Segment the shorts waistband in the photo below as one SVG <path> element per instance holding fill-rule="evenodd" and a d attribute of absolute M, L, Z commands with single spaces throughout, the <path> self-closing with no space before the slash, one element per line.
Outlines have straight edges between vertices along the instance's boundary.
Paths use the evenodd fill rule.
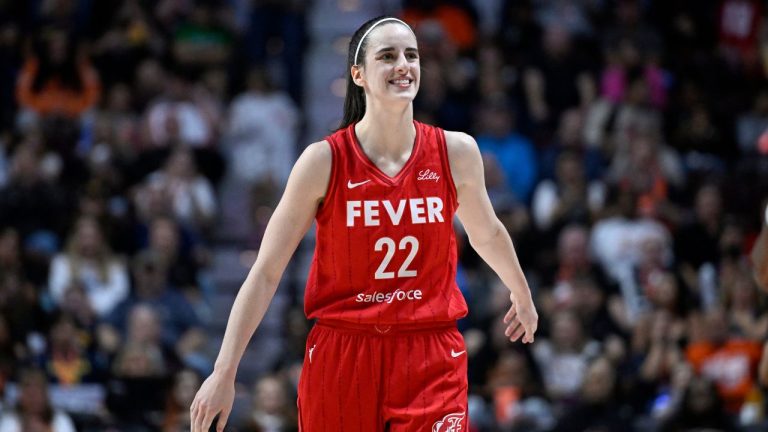
<path fill-rule="evenodd" d="M 456 321 L 438 322 L 410 323 L 403 323 L 387 325 L 380 324 L 357 323 L 345 321 L 323 319 L 317 321 L 315 325 L 354 334 L 365 334 L 381 336 L 386 335 L 395 335 L 425 333 L 458 328 Z"/>

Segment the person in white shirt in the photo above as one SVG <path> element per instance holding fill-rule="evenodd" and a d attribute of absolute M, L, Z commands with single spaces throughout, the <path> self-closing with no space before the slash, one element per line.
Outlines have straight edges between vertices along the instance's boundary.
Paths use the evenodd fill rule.
<path fill-rule="evenodd" d="M 19 396 L 16 408 L 12 411 L 4 412 L 0 416 L 0 432 L 77 432 L 74 424 L 69 415 L 52 407 L 49 398 L 46 377 L 42 371 L 35 369 L 29 369 L 21 372 L 19 383 Z"/>
<path fill-rule="evenodd" d="M 128 272 L 125 264 L 112 254 L 97 221 L 90 217 L 81 217 L 77 222 L 73 232 L 64 252 L 55 256 L 52 262 L 49 277 L 49 291 L 56 305 L 61 303 L 67 290 L 74 284 L 82 285 L 92 307 L 99 317 L 104 317 L 112 311 L 114 307 L 128 296 L 129 290 Z"/>

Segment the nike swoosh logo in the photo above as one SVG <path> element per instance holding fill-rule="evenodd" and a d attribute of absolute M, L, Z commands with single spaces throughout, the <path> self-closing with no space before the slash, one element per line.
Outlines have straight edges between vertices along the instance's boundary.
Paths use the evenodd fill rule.
<path fill-rule="evenodd" d="M 451 352 L 451 357 L 456 358 L 460 356 L 466 352 L 465 350 L 463 351 L 457 352 L 452 349 Z"/>
<path fill-rule="evenodd" d="M 348 180 L 347 188 L 348 186 L 349 190 L 367 183 L 371 181 L 372 180 L 367 180 L 357 183 L 352 183 L 351 180 Z"/>

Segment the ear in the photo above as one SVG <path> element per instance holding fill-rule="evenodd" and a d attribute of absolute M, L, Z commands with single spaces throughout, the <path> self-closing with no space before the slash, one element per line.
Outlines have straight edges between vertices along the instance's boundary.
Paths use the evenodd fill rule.
<path fill-rule="evenodd" d="M 362 68 L 357 65 L 353 65 L 352 64 L 350 74 L 351 72 L 352 79 L 355 84 L 363 88 L 363 84 L 365 80 L 363 76 L 363 73 Z"/>

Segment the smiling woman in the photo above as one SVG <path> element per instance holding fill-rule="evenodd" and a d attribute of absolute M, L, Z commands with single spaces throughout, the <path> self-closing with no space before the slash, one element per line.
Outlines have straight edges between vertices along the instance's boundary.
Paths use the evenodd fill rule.
<path fill-rule="evenodd" d="M 316 248 L 305 292 L 305 313 L 317 323 L 308 336 L 307 349 L 298 389 L 299 425 L 301 431 L 467 431 L 467 355 L 463 339 L 455 322 L 467 314 L 467 306 L 456 283 L 457 253 L 453 225 L 454 214 L 462 222 L 472 245 L 510 290 L 512 304 L 505 318 L 505 337 L 532 344 L 539 319 L 508 233 L 494 213 L 485 188 L 482 163 L 477 144 L 470 136 L 413 121 L 413 102 L 420 84 L 420 62 L 416 36 L 406 23 L 394 17 L 379 17 L 361 25 L 350 41 L 347 62 L 349 72 L 343 119 L 339 129 L 322 141 L 310 144 L 294 166 L 283 196 L 268 225 L 259 254 L 234 303 L 214 372 L 203 384 L 191 406 L 192 432 L 203 432 L 219 414 L 218 430 L 222 432 L 233 403 L 235 371 L 248 341 L 260 323 L 290 257 L 314 219 L 317 223 Z"/>

